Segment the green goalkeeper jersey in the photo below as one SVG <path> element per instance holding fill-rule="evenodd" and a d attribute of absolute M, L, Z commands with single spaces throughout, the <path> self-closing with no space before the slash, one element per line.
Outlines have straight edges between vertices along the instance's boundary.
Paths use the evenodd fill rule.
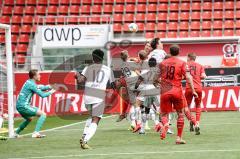
<path fill-rule="evenodd" d="M 34 80 L 30 79 L 26 81 L 23 86 L 18 97 L 16 104 L 17 107 L 24 107 L 30 105 L 31 99 L 35 92 L 37 94 L 42 98 L 47 97 L 53 93 L 51 92 L 43 92 L 50 89 L 51 89 L 51 87 L 47 85 L 48 86 L 41 85 L 37 85 Z"/>

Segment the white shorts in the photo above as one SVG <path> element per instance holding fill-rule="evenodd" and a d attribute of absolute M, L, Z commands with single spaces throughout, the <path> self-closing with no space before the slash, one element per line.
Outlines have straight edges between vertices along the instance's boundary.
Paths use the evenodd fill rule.
<path fill-rule="evenodd" d="M 86 109 L 88 110 L 90 115 L 93 117 L 98 117 L 102 118 L 104 112 L 105 106 L 105 102 L 101 102 L 99 103 L 89 104 L 85 104 Z"/>
<path fill-rule="evenodd" d="M 134 93 L 134 89 L 135 85 L 127 85 L 128 96 L 130 103 L 130 104 L 134 104 L 136 101 L 136 94 Z"/>

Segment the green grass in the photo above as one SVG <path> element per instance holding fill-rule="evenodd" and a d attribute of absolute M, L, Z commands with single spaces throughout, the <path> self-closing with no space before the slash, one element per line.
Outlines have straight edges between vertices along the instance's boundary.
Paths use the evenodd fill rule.
<path fill-rule="evenodd" d="M 106 118 L 102 120 L 96 134 L 88 144 L 94 149 L 90 150 L 81 150 L 79 146 L 79 140 L 85 123 L 81 123 L 70 127 L 47 132 L 45 133 L 47 137 L 43 139 L 33 139 L 28 136 L 18 139 L 12 139 L 5 142 L 0 140 L 0 158 L 33 158 L 37 157 L 46 158 L 78 158 L 101 159 L 105 158 L 124 159 L 130 158 L 145 159 L 175 159 L 179 158 L 186 159 L 238 159 L 240 158 L 240 137 L 238 136 L 240 129 L 239 112 L 211 112 L 209 113 L 203 113 L 201 125 L 201 136 L 196 136 L 188 131 L 189 130 L 187 122 L 185 123 L 184 138 L 188 143 L 185 145 L 175 145 L 175 135 L 168 135 L 166 140 L 160 141 L 159 134 L 150 130 L 144 135 L 133 134 L 127 130 L 128 126 L 128 122 L 124 121 L 120 123 L 115 123 L 116 116 Z M 49 117 L 45 125 L 44 129 L 68 124 L 81 121 L 81 119 L 76 120 L 74 119 L 65 121 L 64 119 L 53 117 Z M 27 133 L 34 128 L 33 122 L 30 127 L 24 132 Z M 174 132 L 176 132 L 175 126 L 173 124 Z M 150 126 L 152 126 L 152 122 L 150 122 Z"/>

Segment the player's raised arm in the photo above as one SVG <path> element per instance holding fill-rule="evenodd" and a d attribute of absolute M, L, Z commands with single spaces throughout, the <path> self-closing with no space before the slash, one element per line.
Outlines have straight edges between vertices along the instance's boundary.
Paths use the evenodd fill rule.
<path fill-rule="evenodd" d="M 41 97 L 44 98 L 49 96 L 53 93 L 56 91 L 53 89 L 51 91 L 45 92 L 40 89 L 38 89 L 38 86 L 34 84 L 32 84 L 30 88 L 33 92 L 37 94 Z"/>
<path fill-rule="evenodd" d="M 49 85 L 37 85 L 37 88 L 43 91 L 46 91 L 51 89 L 53 88 Z"/>

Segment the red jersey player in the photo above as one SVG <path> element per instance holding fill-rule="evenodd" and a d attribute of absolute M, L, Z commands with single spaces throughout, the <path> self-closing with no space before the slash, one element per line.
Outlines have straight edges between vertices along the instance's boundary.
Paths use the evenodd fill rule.
<path fill-rule="evenodd" d="M 205 71 L 203 66 L 198 63 L 195 62 L 196 58 L 196 55 L 193 53 L 189 53 L 187 56 L 187 63 L 189 67 L 190 73 L 191 74 L 193 78 L 193 82 L 194 88 L 197 94 L 198 94 L 198 98 L 195 97 L 194 102 L 195 100 L 196 110 L 196 122 L 199 127 L 199 123 L 201 114 L 201 108 L 202 92 L 202 86 L 201 79 L 207 78 L 206 77 Z M 191 103 L 193 98 L 193 94 L 191 88 L 190 89 L 190 85 L 187 81 L 186 86 L 185 96 L 186 98 L 187 104 L 189 107 Z M 190 122 L 190 131 L 193 131 L 193 123 Z M 200 130 L 196 131 L 196 135 L 200 135 Z"/>
<path fill-rule="evenodd" d="M 197 94 L 194 89 L 192 78 L 190 74 L 189 69 L 186 63 L 178 58 L 179 50 L 179 46 L 177 45 L 173 45 L 170 47 L 170 51 L 171 57 L 165 60 L 159 65 L 160 69 L 160 74 L 161 94 L 161 98 L 160 102 L 161 102 L 160 106 L 161 110 L 161 120 L 163 127 L 162 125 L 161 132 L 161 139 L 164 139 L 169 126 L 168 123 L 168 114 L 172 112 L 174 107 L 178 115 L 177 124 L 177 135 L 176 144 L 183 144 L 187 143 L 182 139 L 182 134 L 184 126 L 184 115 L 183 110 L 185 105 L 184 104 L 184 96 L 181 81 L 183 76 L 185 76 L 187 80 L 190 84 L 190 88 L 191 88 L 193 94 L 197 97 Z"/>

